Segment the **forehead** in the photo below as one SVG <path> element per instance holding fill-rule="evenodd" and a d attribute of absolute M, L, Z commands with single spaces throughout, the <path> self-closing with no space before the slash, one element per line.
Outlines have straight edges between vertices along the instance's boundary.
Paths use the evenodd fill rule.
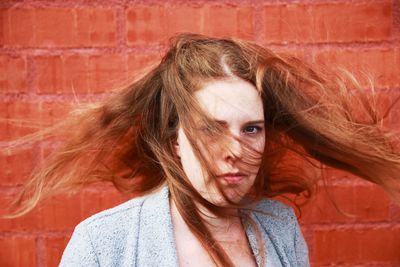
<path fill-rule="evenodd" d="M 229 121 L 233 119 L 250 120 L 264 120 L 262 100 L 255 86 L 248 82 L 239 78 L 235 79 L 219 80 L 207 82 L 200 89 L 195 92 L 195 96 L 202 108 L 206 111 L 215 119 Z"/>

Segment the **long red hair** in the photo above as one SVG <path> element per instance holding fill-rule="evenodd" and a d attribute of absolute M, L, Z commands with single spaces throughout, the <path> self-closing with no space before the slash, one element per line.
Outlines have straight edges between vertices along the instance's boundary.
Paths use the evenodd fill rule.
<path fill-rule="evenodd" d="M 343 80 L 341 75 L 335 75 L 316 70 L 294 57 L 280 55 L 256 44 L 234 39 L 220 39 L 191 34 L 182 34 L 172 39 L 169 49 L 160 63 L 140 79 L 101 102 L 74 113 L 64 121 L 35 135 L 10 142 L 8 149 L 15 148 L 23 142 L 30 141 L 38 136 L 47 138 L 61 134 L 68 137 L 65 141 L 30 178 L 13 203 L 15 211 L 7 217 L 21 216 L 34 208 L 41 200 L 59 192 L 75 190 L 90 183 L 101 181 L 111 181 L 119 189 L 138 195 L 144 195 L 166 184 L 181 214 L 191 230 L 199 239 L 217 265 L 232 266 L 232 262 L 223 249 L 216 241 L 201 218 L 195 202 L 201 203 L 218 215 L 225 216 L 221 208 L 209 203 L 196 192 L 185 175 L 174 152 L 173 144 L 178 124 L 182 126 L 205 170 L 210 170 L 209 163 L 197 147 L 194 117 L 203 118 L 211 132 L 219 133 L 221 129 L 203 112 L 192 95 L 206 81 L 229 78 L 230 74 L 251 83 L 257 88 L 263 100 L 266 132 L 266 145 L 252 195 L 256 199 L 281 195 L 286 193 L 299 194 L 311 191 L 316 181 L 302 172 L 292 170 L 282 163 L 288 155 L 296 155 L 313 163 L 318 163 L 347 171 L 383 187 L 398 201 L 399 195 L 400 154 L 396 147 L 398 140 L 396 135 L 382 127 L 383 114 L 378 113 L 370 94 L 355 94 L 357 85 L 351 78 Z"/>

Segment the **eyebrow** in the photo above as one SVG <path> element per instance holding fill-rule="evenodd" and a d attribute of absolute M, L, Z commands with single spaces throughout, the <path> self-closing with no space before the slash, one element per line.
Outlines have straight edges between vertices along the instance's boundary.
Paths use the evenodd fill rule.
<path fill-rule="evenodd" d="M 249 121 L 244 124 L 263 124 L 266 122 L 263 120 L 256 120 L 254 121 Z M 218 123 L 223 124 L 227 124 L 227 122 L 223 120 L 214 120 Z"/>

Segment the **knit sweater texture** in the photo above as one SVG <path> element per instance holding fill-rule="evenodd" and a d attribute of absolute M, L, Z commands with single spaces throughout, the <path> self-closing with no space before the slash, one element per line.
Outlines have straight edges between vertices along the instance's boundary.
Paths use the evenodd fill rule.
<path fill-rule="evenodd" d="M 68 244 L 65 249 L 59 266 L 63 267 L 94 266 L 120 266 L 124 267 L 137 266 L 144 267 L 151 266 L 174 267 L 178 266 L 178 261 L 169 202 L 169 191 L 166 186 L 154 193 L 143 197 L 132 199 L 115 207 L 96 214 L 88 218 L 77 225 Z M 277 201 L 268 199 L 260 201 L 250 215 L 258 227 L 264 241 L 264 247 L 260 248 L 256 241 L 255 233 L 251 227 L 246 227 L 246 232 L 252 251 L 259 267 L 261 263 L 260 249 L 264 250 L 266 257 L 266 267 L 305 267 L 309 267 L 308 250 L 293 210 L 289 207 Z"/>

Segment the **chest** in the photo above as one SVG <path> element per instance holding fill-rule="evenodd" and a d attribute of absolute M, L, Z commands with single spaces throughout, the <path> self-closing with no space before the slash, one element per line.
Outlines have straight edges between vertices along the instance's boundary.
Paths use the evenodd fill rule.
<path fill-rule="evenodd" d="M 196 267 L 216 266 L 206 250 L 203 247 L 200 242 L 191 232 L 181 231 L 174 232 L 179 265 L 181 267 Z M 240 232 L 228 233 L 226 237 L 217 239 L 220 240 L 220 244 L 233 262 L 235 266 L 243 266 L 248 267 L 257 266 L 255 259 L 245 233 L 238 231 Z M 231 239 L 235 236 L 234 240 Z"/>

